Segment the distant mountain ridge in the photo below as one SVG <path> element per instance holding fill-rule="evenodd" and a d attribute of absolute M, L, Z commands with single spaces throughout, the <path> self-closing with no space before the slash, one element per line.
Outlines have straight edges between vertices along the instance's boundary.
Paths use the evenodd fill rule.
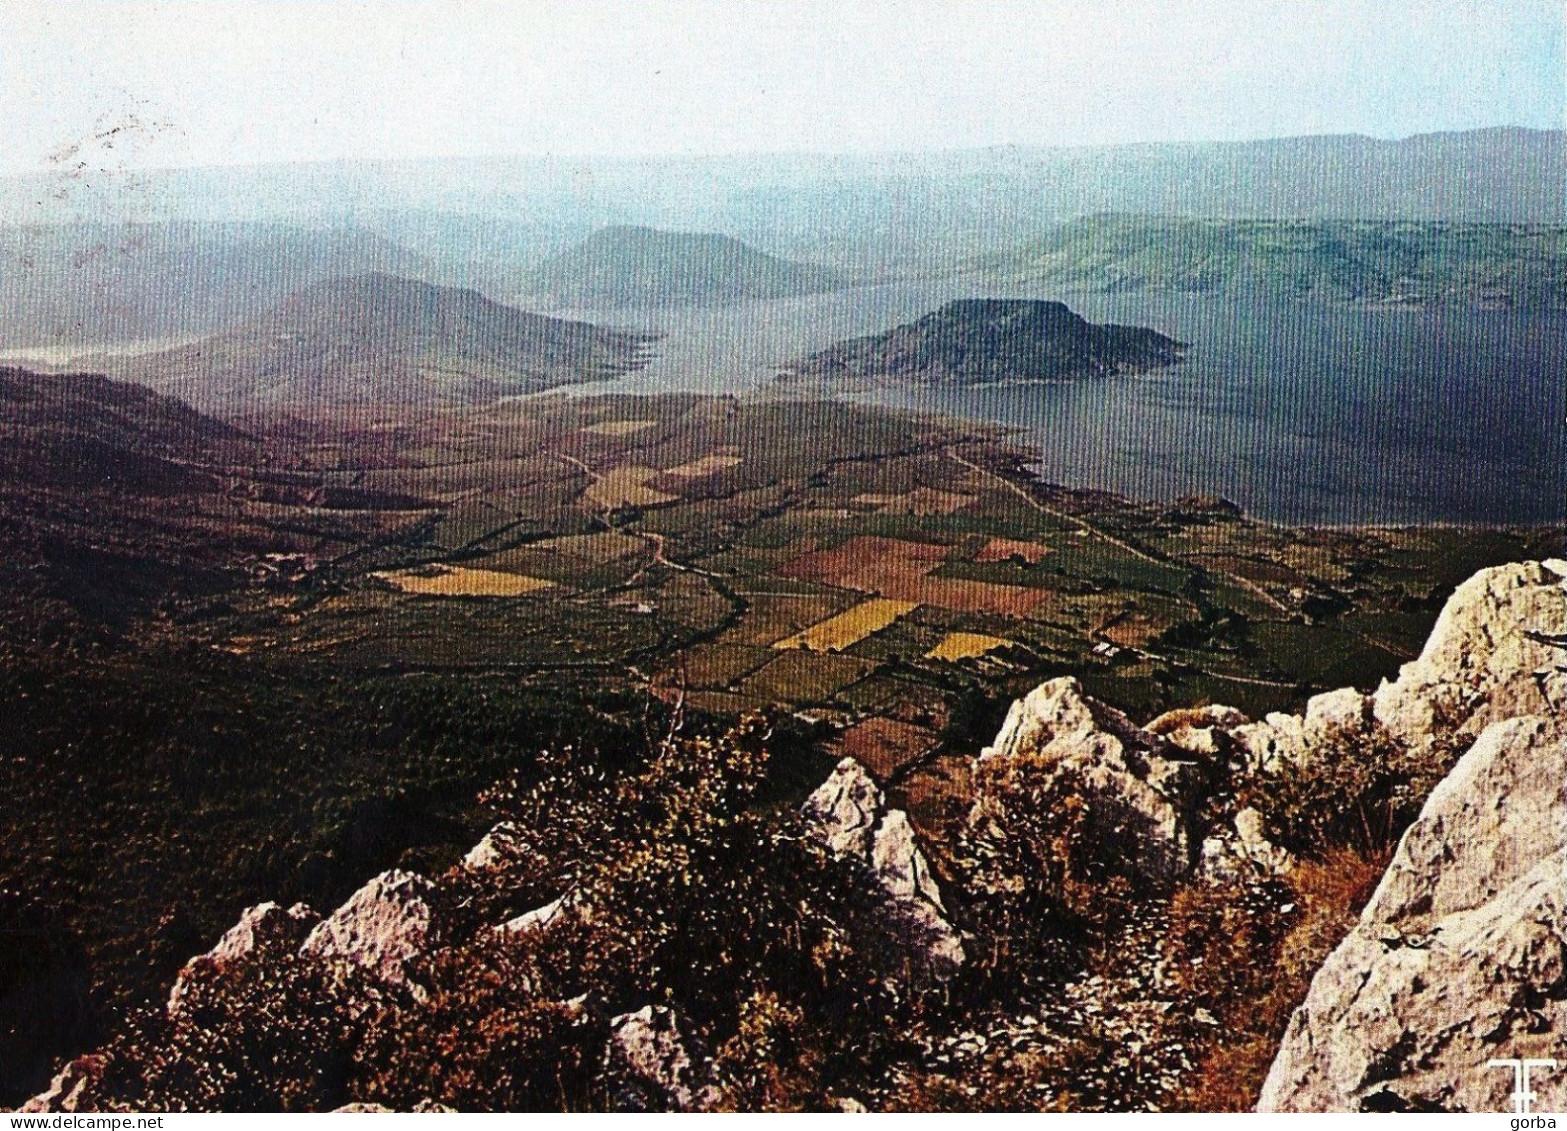
<path fill-rule="evenodd" d="M 1112 293 L 1146 290 L 1208 295 L 1253 292 L 1350 302 L 1420 306 L 1453 303 L 1538 310 L 1567 309 L 1567 226 L 1362 221 L 1197 219 L 1167 216 L 1103 215 L 1065 223 L 1041 239 L 973 262 L 973 271 L 1000 282 Z"/>
<path fill-rule="evenodd" d="M 641 227 L 613 227 L 600 230 L 581 243 L 546 260 L 528 276 L 523 290 L 565 307 L 652 308 L 689 305 L 724 305 L 742 301 L 784 298 L 836 289 L 846 282 L 837 272 L 812 264 L 793 262 L 761 251 L 731 237 L 714 233 L 664 231 Z"/>
<path fill-rule="evenodd" d="M 1070 147 L 1014 146 L 924 153 L 766 154 L 626 160 L 544 156 L 391 161 L 350 161 L 142 171 L 131 177 L 99 176 L 90 183 L 56 173 L 0 178 L 0 216 L 23 223 L 177 219 L 334 222 L 389 209 L 519 217 L 546 224 L 638 224 L 661 228 L 728 232 L 788 256 L 816 256 L 808 249 L 872 231 L 884 242 L 916 226 L 925 240 L 946 232 L 1002 231 L 1107 211 L 1194 215 L 1567 223 L 1567 131 L 1500 126 L 1391 139 L 1354 135 L 1316 135 L 1242 141 L 1126 144 Z"/>
<path fill-rule="evenodd" d="M 303 411 L 342 406 L 468 403 L 623 375 L 644 365 L 652 336 L 603 329 L 590 324 L 550 318 L 497 303 L 475 292 L 374 273 L 313 284 L 259 317 L 186 346 L 152 354 L 101 359 L 104 369 L 175 395 L 205 410 L 231 413 L 268 410 Z"/>
<path fill-rule="evenodd" d="M 877 334 L 841 343 L 806 358 L 791 369 L 790 376 L 820 378 L 828 382 L 873 383 L 892 382 L 960 386 L 1098 377 L 1151 370 L 1179 362 L 1184 345 L 1149 328 L 1091 324 L 1059 302 L 1000 299 L 955 300 L 911 323 Z"/>
<path fill-rule="evenodd" d="M 97 223 L 43 227 L 0 227 L 0 346 L 72 345 L 178 338 L 207 333 L 252 317 L 300 289 L 331 278 L 374 272 L 421 277 L 435 277 L 439 267 L 430 259 L 376 233 L 360 229 L 312 227 L 294 224 L 177 222 L 121 225 Z"/>

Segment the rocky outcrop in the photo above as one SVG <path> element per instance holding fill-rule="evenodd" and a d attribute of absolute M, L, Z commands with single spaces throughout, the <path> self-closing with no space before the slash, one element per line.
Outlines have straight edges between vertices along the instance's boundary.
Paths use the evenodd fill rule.
<path fill-rule="evenodd" d="M 1199 872 L 1203 879 L 1216 883 L 1233 883 L 1255 878 L 1266 878 L 1284 875 L 1295 867 L 1296 859 L 1288 850 L 1271 842 L 1265 835 L 1265 818 L 1256 808 L 1245 807 L 1235 814 L 1231 830 L 1218 830 L 1203 840 Z"/>
<path fill-rule="evenodd" d="M 316 957 L 342 970 L 362 973 L 389 986 L 410 986 L 406 963 L 434 947 L 437 933 L 433 906 L 435 887 L 431 882 L 415 874 L 393 869 L 376 877 L 352 895 L 339 909 L 313 929 L 300 949 L 302 954 Z"/>
<path fill-rule="evenodd" d="M 605 1055 L 605 1069 L 620 1110 L 692 1112 L 710 1107 L 715 1100 L 715 1091 L 707 1081 L 707 1065 L 695 1058 L 672 1009 L 652 1005 L 610 1019 L 610 1036 Z"/>
<path fill-rule="evenodd" d="M 1182 708 L 1166 712 L 1149 722 L 1145 728 L 1150 734 L 1162 737 L 1179 750 L 1202 759 L 1219 761 L 1232 748 L 1232 732 L 1250 722 L 1247 716 L 1235 708 L 1219 705 L 1195 708 Z"/>
<path fill-rule="evenodd" d="M 1539 562 L 1522 562 L 1483 570 L 1459 586 L 1445 605 L 1419 658 L 1403 667 L 1396 681 L 1382 684 L 1373 697 L 1374 716 L 1399 742 L 1419 747 L 1442 735 L 1469 742 L 1491 723 L 1528 714 L 1556 718 L 1567 716 L 1567 655 L 1562 646 L 1567 637 L 1567 561 L 1556 559 Z"/>
<path fill-rule="evenodd" d="M 267 902 L 247 909 L 236 924 L 227 931 L 209 951 L 190 960 L 180 972 L 168 998 L 167 1011 L 172 1017 L 182 1012 L 188 994 L 197 981 L 220 974 L 236 962 L 253 958 L 265 958 L 298 950 L 307 935 L 320 921 L 320 916 L 306 905 L 298 904 L 286 909 L 273 902 Z"/>
<path fill-rule="evenodd" d="M 1261 721 L 1229 730 L 1251 768 L 1274 773 L 1288 763 L 1303 765 L 1335 747 L 1336 740 L 1365 738 L 1377 732 L 1406 749 L 1418 752 L 1443 744 L 1468 745 L 1489 723 L 1528 714 L 1560 717 L 1567 707 L 1567 667 L 1560 641 L 1567 628 L 1567 561 L 1521 562 L 1482 570 L 1458 587 L 1445 605 L 1419 658 L 1403 666 L 1396 681 L 1384 681 L 1372 695 L 1347 687 L 1311 698 L 1303 715 L 1270 714 Z"/>
<path fill-rule="evenodd" d="M 83 1109 L 83 1100 L 90 1101 L 84 1110 L 93 1110 L 90 1099 L 98 1085 L 108 1064 L 108 1058 L 101 1054 L 88 1054 L 67 1063 L 53 1079 L 46 1090 L 25 1103 L 18 1111 L 25 1114 L 48 1113 L 72 1113 Z"/>
<path fill-rule="evenodd" d="M 994 744 L 982 752 L 979 763 L 1001 760 L 1042 778 L 1066 777 L 1085 803 L 1090 836 L 1107 847 L 1114 845 L 1134 874 L 1157 883 L 1169 882 L 1189 872 L 1194 862 L 1194 815 L 1204 790 L 1205 768 L 1197 758 L 1160 735 L 1136 726 L 1122 713 L 1087 696 L 1076 679 L 1067 676 L 1041 685 L 1013 706 Z M 970 815 L 970 825 L 990 824 L 1004 837 L 1008 814 L 984 788 L 981 774 L 979 792 Z"/>
<path fill-rule="evenodd" d="M 1561 719 L 1529 716 L 1490 725 L 1431 795 L 1358 923 L 1314 978 L 1306 1000 L 1293 1017 L 1258 1103 L 1259 1111 L 1359 1111 L 1433 1108 L 1507 1112 L 1514 1079 L 1508 1070 L 1488 1068 L 1489 1060 L 1561 1056 L 1560 1035 L 1567 1030 L 1567 751 Z M 1539 1110 L 1560 1111 L 1567 1105 L 1567 1073 L 1537 1073 L 1532 1082 Z"/>
<path fill-rule="evenodd" d="M 463 858 L 463 865 L 470 870 L 483 871 L 503 866 L 510 860 L 518 842 L 518 829 L 512 821 L 503 821 L 496 824 Z"/>
<path fill-rule="evenodd" d="M 887 808 L 883 793 L 864 768 L 852 758 L 845 758 L 805 803 L 802 810 L 808 829 L 836 855 L 862 865 L 882 895 L 878 917 L 906 949 L 911 970 L 918 979 L 943 980 L 955 974 L 965 958 L 959 935 L 948 921 L 939 889 L 904 811 Z"/>

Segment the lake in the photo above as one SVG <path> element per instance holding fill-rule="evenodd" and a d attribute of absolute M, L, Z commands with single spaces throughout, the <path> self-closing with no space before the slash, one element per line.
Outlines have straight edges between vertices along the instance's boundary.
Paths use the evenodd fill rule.
<path fill-rule="evenodd" d="M 1163 499 L 1193 493 L 1224 495 L 1260 519 L 1292 524 L 1539 523 L 1567 520 L 1567 338 L 1560 318 L 1474 310 L 1369 310 L 1287 301 L 1275 303 L 1167 296 L 1036 293 L 945 283 L 873 287 L 741 307 L 667 312 L 631 322 L 667 334 L 649 370 L 591 391 L 759 392 L 770 388 L 778 364 L 846 337 L 872 333 L 912 319 L 953 297 L 1057 297 L 1091 320 L 1150 326 L 1191 345 L 1183 364 L 1146 376 L 964 390 L 905 388 L 858 395 L 856 399 L 1009 425 L 1037 455 L 1037 469 L 1048 481 Z M 578 316 L 626 324 L 627 317 L 579 311 Z"/>

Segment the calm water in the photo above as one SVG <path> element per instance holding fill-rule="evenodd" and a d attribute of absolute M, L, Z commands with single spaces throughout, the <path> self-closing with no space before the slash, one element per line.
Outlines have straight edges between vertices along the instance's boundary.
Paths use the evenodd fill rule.
<path fill-rule="evenodd" d="M 1239 305 L 1222 300 L 1018 294 L 1063 299 L 1088 319 L 1151 326 L 1191 344 L 1184 364 L 1144 377 L 966 390 L 898 389 L 862 397 L 882 404 L 954 414 L 1018 427 L 1022 442 L 1037 449 L 1040 474 L 1053 481 L 1160 499 L 1191 493 L 1222 494 L 1260 518 L 1291 523 L 1547 522 L 1567 519 L 1567 334 L 1560 319 L 1471 311 L 1358 311 L 1293 304 Z M 765 389 L 779 363 L 848 336 L 872 333 L 915 317 L 949 298 L 1008 293 L 953 285 L 874 288 L 727 310 L 676 313 L 644 323 L 668 334 L 651 369 L 611 386 L 622 391 L 689 390 L 741 392 Z"/>

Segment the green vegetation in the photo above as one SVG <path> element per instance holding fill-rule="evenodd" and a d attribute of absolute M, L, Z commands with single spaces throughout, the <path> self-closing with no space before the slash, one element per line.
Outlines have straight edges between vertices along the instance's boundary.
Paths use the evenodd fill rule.
<path fill-rule="evenodd" d="M 1091 325 L 1060 303 L 1026 300 L 975 299 L 954 301 L 916 321 L 875 335 L 838 344 L 795 363 L 790 372 L 791 377 L 818 379 L 833 389 L 848 384 L 897 382 L 963 386 L 1025 381 L 1048 381 L 1141 372 L 1178 362 L 1182 344 L 1147 328 Z"/>
<path fill-rule="evenodd" d="M 1567 229 L 1558 226 L 1453 222 L 1201 219 L 1110 214 L 1070 221 L 1044 238 L 972 264 L 974 272 L 1019 283 L 1106 293 L 1147 290 L 1191 294 L 1259 294 L 1395 305 L 1424 305 L 1451 302 L 1544 311 L 1567 307 Z"/>
<path fill-rule="evenodd" d="M 650 337 L 544 317 L 491 301 L 480 294 L 376 273 L 315 283 L 258 317 L 188 345 L 157 353 L 97 359 L 95 365 L 114 375 L 131 377 L 204 408 L 233 412 L 276 411 L 299 413 L 343 406 L 468 403 L 622 375 L 643 365 Z"/>
<path fill-rule="evenodd" d="M 637 227 L 613 227 L 600 230 L 579 245 L 555 255 L 531 272 L 523 286 L 532 298 L 563 307 L 653 308 L 680 305 L 713 305 L 788 297 L 836 289 L 846 282 L 837 272 L 816 265 L 793 262 L 768 254 L 730 237 L 712 233 L 669 232 Z"/>
<path fill-rule="evenodd" d="M 0 790 L 28 801 L 0 833 L 0 918 L 50 924 L 50 948 L 13 933 L 51 973 L 45 1001 L 20 1001 L 0 985 L 0 1006 L 44 1036 L 44 1055 L 78 1050 L 162 985 L 252 902 L 301 899 L 328 909 L 373 872 L 396 863 L 433 873 L 473 842 L 489 816 L 474 803 L 478 790 L 515 772 L 526 785 L 541 750 L 571 747 L 608 768 L 638 760 L 646 731 L 679 703 L 691 718 L 784 708 L 823 721 L 775 738 L 761 805 L 797 798 L 826 775 L 839 728 L 864 722 L 942 740 L 897 767 L 888 789 L 930 840 L 944 842 L 968 795 L 967 758 L 992 737 L 1009 700 L 1063 673 L 1137 717 L 1200 701 L 1231 703 L 1252 714 L 1294 706 L 1324 686 L 1374 684 L 1417 650 L 1451 584 L 1487 564 L 1560 552 L 1556 531 L 1286 530 L 1253 523 L 1213 499 L 1148 505 L 1036 483 L 997 432 L 841 404 L 693 397 L 542 398 L 354 427 L 245 434 L 154 395 L 110 382 L 83 382 L 69 403 L 53 379 L 11 374 L 0 386 L 8 446 L 0 462 L 1 695 L 12 707 L 0 725 Z M 545 578 L 556 584 L 512 597 L 400 593 L 376 575 L 435 564 Z M 876 598 L 916 607 L 839 653 L 774 649 L 772 645 Z M 710 1035 L 725 1044 L 774 1015 L 812 1014 L 801 1002 L 726 1004 Z M 652 468 L 659 503 L 610 506 L 590 488 L 620 468 Z M 120 454 L 138 473 L 83 480 L 73 446 Z M 1322 797 L 1305 795 L 1277 818 L 1303 830 L 1337 825 Z M 991 652 L 930 655 L 953 632 L 1014 641 Z M 522 1048 L 560 1019 L 517 1004 Z M 41 1083 L 36 1058 L 9 1087 L 12 1098 Z M 990 993 L 1025 969 L 998 965 Z M 71 444 L 56 440 L 67 402 Z M 1018 941 L 1017 956 L 1050 949 Z"/>

